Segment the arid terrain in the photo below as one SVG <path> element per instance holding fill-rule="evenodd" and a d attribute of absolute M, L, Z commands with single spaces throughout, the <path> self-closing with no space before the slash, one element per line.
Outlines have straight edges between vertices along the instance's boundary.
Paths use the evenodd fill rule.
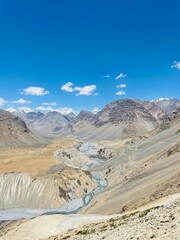
<path fill-rule="evenodd" d="M 48 1 L 5 0 L 0 2 L 0 209 L 0 240 L 180 240 L 180 26 L 180 0 L 125 1 L 121 0 L 56 0 Z"/>
<path fill-rule="evenodd" d="M 39 147 L 11 147 L 1 148 L 0 151 L 0 158 L 1 164 L 0 173 L 13 172 L 27 172 L 32 175 L 35 176 L 45 176 L 51 168 L 57 164 L 58 164 L 58 162 L 54 157 L 54 153 L 57 149 L 62 148 L 63 148 L 67 149 L 72 147 L 75 141 L 74 139 L 60 139 L 62 140 L 57 140 L 45 146 Z"/>
<path fill-rule="evenodd" d="M 0 239 L 5 240 L 22 240 L 89 239 L 157 239 L 178 240 L 180 236 L 180 140 L 180 109 L 174 109 L 170 116 L 154 103 L 126 100 L 113 102 L 96 115 L 85 111 L 80 113 L 77 117 L 67 121 L 67 125 L 59 126 L 62 120 L 61 116 L 55 136 L 51 138 L 57 119 L 57 114 L 53 113 L 51 116 L 56 115 L 56 121 L 51 122 L 49 113 L 47 125 L 52 124 L 46 136 L 45 129 L 41 132 L 39 126 L 46 117 L 38 113 L 38 117 L 33 115 L 33 122 L 26 122 L 18 117 L 1 112 L 3 116 L 0 128 L 4 135 L 1 135 L 1 141 L 4 145 L 0 149 Z M 27 129 L 24 133 L 29 144 L 20 136 L 18 128 Z M 13 145 L 9 145 L 7 140 L 10 134 Z M 89 135 L 85 135 L 85 129 L 89 129 Z M 10 129 L 6 130 L 6 123 Z M 29 140 L 29 136 L 35 142 Z M 39 136 L 38 144 L 35 144 Z M 32 128 L 33 124 L 37 128 Z"/>

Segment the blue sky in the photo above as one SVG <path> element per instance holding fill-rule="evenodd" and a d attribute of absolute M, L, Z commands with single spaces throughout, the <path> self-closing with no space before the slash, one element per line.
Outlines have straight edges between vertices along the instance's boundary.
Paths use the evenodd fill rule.
<path fill-rule="evenodd" d="M 71 108 L 77 111 L 84 109 L 92 110 L 96 107 L 101 108 L 110 101 L 123 98 L 136 98 L 144 100 L 149 100 L 164 97 L 180 98 L 180 29 L 179 24 L 180 0 L 138 0 L 134 1 L 108 0 L 75 0 L 53 0 L 49 1 L 33 0 L 2 0 L 0 4 L 0 105 L 3 109 L 25 107 L 36 109 L 49 108 Z M 53 106 L 47 105 L 49 102 Z"/>

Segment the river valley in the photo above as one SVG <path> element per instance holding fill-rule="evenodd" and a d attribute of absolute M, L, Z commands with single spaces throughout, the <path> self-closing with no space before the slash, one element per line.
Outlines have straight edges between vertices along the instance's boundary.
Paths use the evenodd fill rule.
<path fill-rule="evenodd" d="M 41 215 L 62 214 L 64 215 L 73 214 L 79 213 L 81 209 L 87 206 L 91 201 L 94 195 L 98 191 L 102 190 L 106 187 L 108 183 L 106 178 L 99 177 L 98 173 L 94 174 L 92 174 L 92 178 L 95 183 L 96 183 L 96 187 L 94 188 L 90 191 L 86 193 L 83 197 L 74 199 L 68 202 L 62 206 L 58 208 L 51 208 L 45 209 L 37 208 L 39 209 L 23 208 L 13 208 L 2 210 L 0 210 L 0 220 L 1 222 L 6 221 L 10 221 L 22 219 L 28 219 L 36 217 Z M 91 171 L 92 168 L 97 165 L 105 163 L 103 162 L 105 161 L 96 156 L 97 155 L 100 148 L 101 147 L 96 144 L 92 143 L 84 143 L 79 147 L 79 151 L 87 157 L 89 158 L 89 162 L 85 165 L 83 167 L 84 171 L 85 170 Z"/>

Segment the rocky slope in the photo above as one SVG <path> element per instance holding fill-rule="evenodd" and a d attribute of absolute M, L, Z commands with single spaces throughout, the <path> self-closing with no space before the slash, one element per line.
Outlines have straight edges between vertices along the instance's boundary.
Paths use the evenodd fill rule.
<path fill-rule="evenodd" d="M 135 100 L 129 99 L 123 99 L 125 100 L 120 100 L 114 101 L 104 107 L 101 111 L 97 113 L 96 118 L 96 122 L 95 120 L 94 125 L 99 126 L 103 125 L 107 123 L 111 123 L 116 125 L 121 124 L 136 124 L 137 121 L 143 121 L 147 122 L 147 126 L 149 122 L 152 126 L 157 124 L 157 119 L 151 113 L 148 108 L 145 108 L 141 102 Z"/>
<path fill-rule="evenodd" d="M 59 239 L 84 240 L 100 240 L 102 239 L 109 240 L 113 239 L 128 240 L 130 239 L 135 240 L 139 239 L 144 240 L 150 239 L 163 240 L 179 240 L 180 236 L 180 198 L 174 202 L 173 201 L 165 206 L 161 206 L 148 209 L 141 212 L 132 213 L 125 215 L 121 217 L 112 218 L 109 220 L 104 222 L 91 224 L 78 229 L 74 230 L 48 238 L 44 238 L 44 240 L 61 240 Z"/>
<path fill-rule="evenodd" d="M 89 133 L 89 131 L 91 131 L 93 127 L 92 123 L 94 122 L 95 118 L 95 114 L 89 111 L 82 110 L 70 123 L 65 126 L 59 131 L 59 135 L 62 136 L 77 136 L 80 138 L 85 138 L 85 133 L 87 137 Z"/>
<path fill-rule="evenodd" d="M 23 120 L 22 121 L 19 117 L 15 116 L 8 112 L 3 110 L 0 110 L 0 147 L 11 146 L 36 146 L 47 143 L 47 142 L 38 135 L 31 132 Z"/>
<path fill-rule="evenodd" d="M 20 221 L 6 225 L 1 231 L 0 239 L 5 240 L 9 239 L 13 240 L 22 239 L 26 240 L 47 238 L 55 234 L 60 233 L 48 240 L 61 239 L 120 239 L 124 240 L 135 239 L 168 239 L 179 240 L 180 235 L 179 218 L 180 209 L 179 200 L 175 201 L 174 195 L 179 197 L 180 187 L 180 160 L 180 109 L 178 109 L 170 116 L 160 124 L 159 123 L 165 116 L 162 110 L 149 103 L 143 103 L 136 100 L 126 100 L 128 99 L 113 102 L 98 114 L 86 119 L 87 114 L 83 113 L 73 129 L 74 133 L 88 138 L 99 137 L 104 139 L 108 136 L 112 136 L 113 141 L 105 141 L 101 142 L 100 148 L 103 153 L 105 149 L 113 149 L 115 154 L 109 154 L 109 157 L 105 158 L 103 163 L 89 168 L 94 176 L 105 176 L 108 182 L 108 186 L 104 189 L 96 193 L 89 205 L 80 211 L 86 216 L 69 216 L 65 218 L 59 215 L 43 216 L 35 219 Z M 15 173 L 3 174 L 0 178 L 0 204 L 1 208 L 17 207 L 21 206 L 30 207 L 53 207 L 59 206 L 71 199 L 81 196 L 94 187 L 94 183 L 91 178 L 88 172 L 68 167 L 64 168 L 61 164 L 58 168 L 51 168 L 48 177 L 40 178 L 35 179 L 26 174 Z M 95 154 L 91 150 L 88 154 L 89 142 L 82 145 L 78 143 L 74 145 L 77 149 L 57 148 L 56 157 L 61 163 L 77 166 L 83 165 L 87 162 L 85 158 L 81 158 L 80 154 L 75 150 L 80 149 L 81 153 L 86 152 L 88 156 L 97 156 L 97 150 Z M 109 220 L 99 224 L 95 223 L 76 230 L 68 230 L 78 225 L 77 221 L 81 222 L 80 226 L 89 221 L 88 214 L 123 214 L 123 216 L 113 217 Z M 143 133 L 142 135 L 127 139 L 119 139 L 115 141 L 114 138 L 120 136 L 127 137 L 131 137 L 130 126 L 134 128 L 133 135 Z M 167 198 L 164 202 L 152 208 L 153 202 L 161 202 L 162 197 Z M 130 134 L 122 135 L 124 129 Z M 82 118 L 86 124 L 81 126 Z M 64 229 L 69 231 L 65 233 L 61 233 Z M 119 108 L 123 113 L 122 117 L 119 111 Z M 142 212 L 135 212 L 140 208 Z M 94 219 L 97 219 L 99 215 L 95 215 Z M 80 160 L 76 165 L 76 159 Z M 144 205 L 149 207 L 144 209 Z M 147 133 L 149 129 L 153 130 Z"/>
<path fill-rule="evenodd" d="M 146 108 L 150 113 L 158 122 L 159 123 L 160 123 L 166 119 L 167 118 L 167 114 L 158 106 L 153 102 L 143 101 L 145 102 L 138 102 L 143 105 L 142 106 Z"/>
<path fill-rule="evenodd" d="M 161 98 L 159 99 L 150 101 L 156 104 L 158 106 L 165 112 L 169 115 L 173 113 L 172 112 L 178 108 L 179 106 L 180 108 L 180 100 L 173 98 L 169 99 L 171 98 Z"/>
<path fill-rule="evenodd" d="M 163 101 L 167 101 L 168 100 L 150 101 L 152 102 L 127 99 L 120 100 L 114 101 L 108 104 L 100 111 L 96 114 L 91 113 L 93 112 L 82 110 L 77 117 L 72 113 L 68 115 L 63 115 L 58 112 L 50 112 L 45 114 L 38 112 L 34 113 L 30 113 L 22 114 L 21 112 L 21 116 L 28 124 L 28 125 L 33 132 L 37 132 L 48 137 L 53 137 L 66 136 L 73 135 L 79 138 L 90 140 L 111 140 L 119 138 L 126 138 L 134 136 L 139 135 L 145 134 L 158 126 L 162 122 L 167 118 L 167 114 L 164 112 L 169 110 L 162 108 L 158 104 L 162 105 Z M 176 106 L 178 106 L 178 100 L 170 99 L 165 105 L 172 110 Z"/>
<path fill-rule="evenodd" d="M 62 149 L 56 150 L 54 154 L 54 158 L 58 160 L 61 164 L 65 164 L 70 166 L 79 167 L 83 168 L 82 167 L 89 162 L 89 158 L 84 154 L 79 151 L 75 148 L 70 148 L 72 149 L 65 149 L 67 150 Z"/>
<path fill-rule="evenodd" d="M 32 131 L 50 138 L 54 137 L 74 135 L 79 138 L 90 140 L 111 140 L 119 138 L 126 138 L 147 133 L 155 128 L 165 120 L 174 110 L 180 106 L 180 101 L 177 99 L 173 99 L 161 98 L 161 99 L 149 101 L 144 101 L 128 99 L 123 99 L 111 102 L 105 106 L 102 110 L 95 114 L 89 111 L 82 110 L 77 117 L 72 113 L 65 115 L 55 111 L 50 112 L 45 114 L 40 112 L 30 112 L 26 113 L 22 111 L 13 112 L 25 121 Z"/>
<path fill-rule="evenodd" d="M 81 215 L 83 214 L 65 216 L 61 215 L 45 215 L 29 220 L 23 220 L 5 224 L 0 226 L 0 240 L 17 240 L 21 239 L 26 240 L 61 240 L 65 239 L 80 240 L 92 239 L 93 240 L 100 240 L 104 239 L 109 240 L 114 239 L 127 240 L 131 239 L 135 240 L 140 239 L 145 240 L 150 239 L 163 240 L 161 239 L 170 240 L 179 240 L 180 234 L 180 197 L 172 195 L 166 199 L 162 199 L 153 205 L 148 205 L 133 212 L 129 212 L 118 215 Z"/>
<path fill-rule="evenodd" d="M 23 120 L 27 125 L 27 126 L 34 121 L 39 119 L 43 117 L 44 117 L 44 113 L 40 112 L 41 111 L 26 112 L 22 110 L 17 110 L 11 113 L 16 116 L 17 116 Z"/>
<path fill-rule="evenodd" d="M 71 122 L 70 118 L 65 116 L 58 112 L 54 111 L 46 114 L 42 117 L 34 121 L 29 125 L 30 129 L 31 129 L 39 133 L 49 136 L 53 137 L 59 135 L 60 130 Z"/>
<path fill-rule="evenodd" d="M 146 134 L 148 132 L 154 129 L 160 123 L 165 119 L 166 115 L 159 107 L 152 103 L 144 102 L 139 101 L 130 99 L 124 99 L 111 102 L 95 115 L 91 113 L 83 111 L 76 117 L 75 121 L 61 131 L 60 134 L 66 135 L 67 134 L 75 135 L 79 138 L 90 140 L 114 140 L 118 138 L 126 138 L 138 135 Z"/>
<path fill-rule="evenodd" d="M 73 199 L 82 197 L 86 193 L 94 188 L 96 184 L 93 181 L 89 172 L 78 169 L 62 166 L 57 173 L 51 174 L 46 177 L 42 178 L 32 178 L 29 174 L 25 173 L 8 173 L 0 175 L 0 209 L 17 208 L 53 208 L 57 208 L 68 202 Z"/>
<path fill-rule="evenodd" d="M 73 121 L 76 117 L 76 115 L 72 112 L 69 113 L 64 116 L 69 119 L 71 121 Z"/>
<path fill-rule="evenodd" d="M 88 122 L 93 122 L 95 117 L 95 114 L 91 113 L 93 112 L 82 110 L 78 115 L 75 120 L 76 123 L 81 121 Z"/>
<path fill-rule="evenodd" d="M 179 162 L 180 154 L 180 116 L 177 112 L 172 115 L 168 121 L 168 126 L 164 127 L 164 123 L 144 137 L 144 135 L 129 140 L 125 139 L 117 140 L 113 142 L 105 142 L 107 146 L 114 146 L 117 154 L 102 165 L 96 167 L 94 171 L 106 174 L 108 182 L 108 188 L 98 196 L 95 196 L 85 211 L 88 213 L 105 213 L 109 214 L 122 212 L 123 206 L 126 206 L 131 209 L 166 195 L 179 192 L 180 170 L 180 160 Z"/>

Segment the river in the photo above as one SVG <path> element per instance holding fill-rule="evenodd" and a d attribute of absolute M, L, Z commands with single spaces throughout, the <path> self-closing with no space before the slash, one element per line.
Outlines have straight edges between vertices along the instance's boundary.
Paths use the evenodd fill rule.
<path fill-rule="evenodd" d="M 107 186 L 107 179 L 103 178 L 100 178 L 92 174 L 92 179 L 96 182 L 97 186 L 92 190 L 83 196 L 82 198 L 78 198 L 71 201 L 59 208 L 53 209 L 32 209 L 22 208 L 12 209 L 0 210 L 0 223 L 2 223 L 5 221 L 10 221 L 22 219 L 28 219 L 43 215 L 62 214 L 66 215 L 70 214 L 74 214 L 78 213 L 81 209 L 87 206 L 91 201 L 94 195 L 97 191 L 102 190 Z M 96 155 L 99 148 L 98 145 L 90 143 L 84 143 L 86 144 L 82 144 L 79 150 L 87 156 L 89 157 L 90 161 L 87 165 L 84 166 L 84 170 L 89 170 L 96 165 L 103 164 L 104 161 L 102 159 L 95 157 L 90 157 Z"/>

